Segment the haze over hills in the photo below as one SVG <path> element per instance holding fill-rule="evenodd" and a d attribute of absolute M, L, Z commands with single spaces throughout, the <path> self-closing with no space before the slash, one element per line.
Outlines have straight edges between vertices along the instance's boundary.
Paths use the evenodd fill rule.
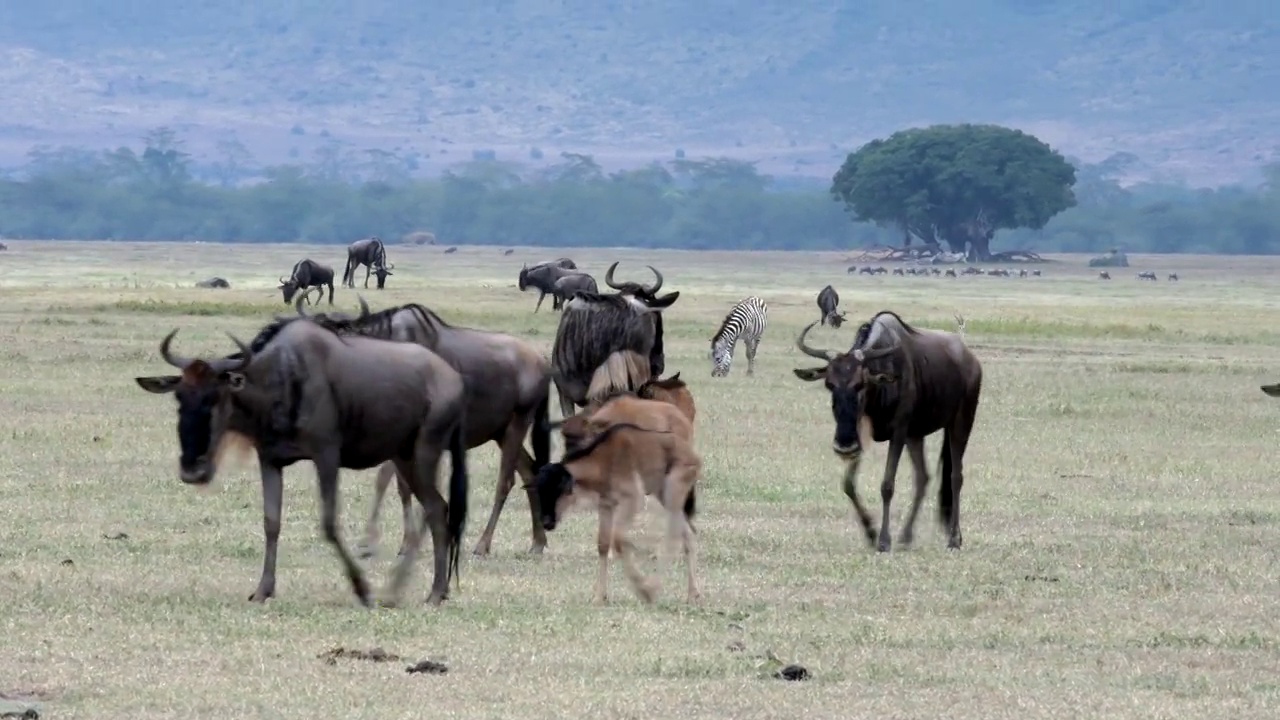
<path fill-rule="evenodd" d="M 260 165 L 311 161 L 320 147 L 340 143 L 353 150 L 376 148 L 416 158 L 418 171 L 433 172 L 488 148 L 503 160 L 556 159 L 560 151 L 591 153 L 608 168 L 670 158 L 677 151 L 758 160 L 766 173 L 829 178 L 849 150 L 904 127 L 939 122 L 993 122 L 1029 130 L 1067 155 L 1095 162 L 1119 151 L 1138 155 L 1134 179 L 1182 179 L 1201 186 L 1256 179 L 1257 167 L 1280 159 L 1280 16 L 1268 2 L 1191 0 L 970 0 L 757 2 L 650 0 L 492 0 L 488 2 L 387 0 L 234 3 L 226 0 L 60 0 L 0 3 L 0 93 L 9 100 L 0 123 L 0 165 L 19 165 L 32 145 L 137 146 L 143 133 L 161 124 L 175 128 L 197 160 L 217 161 L 221 141 L 237 138 Z"/>

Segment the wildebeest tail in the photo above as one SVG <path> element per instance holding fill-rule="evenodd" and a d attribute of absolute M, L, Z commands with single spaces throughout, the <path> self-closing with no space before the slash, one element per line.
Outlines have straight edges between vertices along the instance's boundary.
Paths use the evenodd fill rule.
<path fill-rule="evenodd" d="M 949 527 L 954 510 L 954 497 L 952 484 L 951 432 L 947 430 L 944 434 L 939 460 L 939 519 L 944 528 Z"/>
<path fill-rule="evenodd" d="M 531 430 L 531 443 L 533 451 L 533 470 L 535 474 L 543 467 L 550 462 L 551 448 L 551 429 L 549 417 L 550 393 L 550 386 L 538 401 Z"/>
<path fill-rule="evenodd" d="M 692 521 L 696 513 L 696 487 L 691 487 L 684 503 L 683 511 L 690 528 L 696 533 L 696 529 L 693 525 Z"/>
<path fill-rule="evenodd" d="M 451 463 L 451 472 L 449 488 L 447 523 L 449 558 L 449 575 L 457 581 L 459 574 L 459 564 L 461 540 L 466 518 L 468 498 L 468 478 L 466 466 L 466 446 L 464 434 L 464 424 L 460 418 L 450 440 L 449 447 Z"/>

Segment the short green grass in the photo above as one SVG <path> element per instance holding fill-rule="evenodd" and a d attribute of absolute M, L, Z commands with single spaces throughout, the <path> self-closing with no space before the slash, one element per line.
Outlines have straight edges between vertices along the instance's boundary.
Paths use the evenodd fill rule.
<path fill-rule="evenodd" d="M 274 280 L 304 255 L 342 267 L 341 247 L 11 242 L 0 275 L 0 573 L 0 692 L 38 698 L 50 717 L 426 717 L 843 718 L 1274 717 L 1280 702 L 1280 636 L 1273 611 L 1280 594 L 1280 490 L 1274 474 L 1279 403 L 1257 389 L 1278 379 L 1273 258 L 1143 257 L 1106 284 L 1076 256 L 1044 266 L 1044 277 L 932 279 L 847 276 L 841 254 L 566 250 L 597 277 L 617 258 L 620 276 L 644 278 L 646 262 L 661 268 L 681 298 L 667 316 L 668 372 L 680 371 L 698 398 L 698 448 L 705 460 L 699 517 L 704 603 L 684 604 L 681 569 L 673 566 L 657 606 L 641 606 L 618 569 L 611 578 L 611 606 L 593 607 L 595 513 L 581 512 L 552 534 L 546 556 L 530 558 L 528 505 L 513 495 L 488 559 L 463 558 L 462 589 L 439 609 L 425 607 L 425 566 L 420 562 L 407 607 L 369 612 L 356 607 L 333 553 L 319 536 L 313 471 L 307 463 L 289 470 L 277 597 L 264 607 L 245 602 L 259 574 L 262 538 L 258 481 L 248 469 L 228 474 L 213 493 L 194 492 L 177 481 L 173 400 L 141 392 L 133 377 L 169 372 L 155 348 L 169 328 L 181 328 L 175 347 L 184 354 L 230 352 L 226 330 L 246 339 L 274 314 L 286 313 Z M 797 332 L 818 315 L 813 296 L 830 281 L 852 321 L 886 307 L 925 327 L 952 328 L 957 311 L 968 319 L 968 340 L 985 365 L 985 389 L 967 462 L 963 551 L 945 552 L 931 488 L 915 549 L 876 556 L 857 535 L 829 445 L 832 425 L 826 393 L 790 373 L 812 361 L 792 349 Z M 520 263 L 561 255 L 551 250 L 390 248 L 396 270 L 386 291 L 361 291 L 375 308 L 410 301 L 426 303 L 454 322 L 518 333 L 549 350 L 558 316 L 513 287 Z M 766 298 L 771 312 L 756 375 L 710 379 L 707 341 L 731 303 L 752 292 Z M 496 472 L 496 450 L 473 451 L 468 552 L 489 512 Z M 355 543 L 369 509 L 373 471 L 344 473 L 341 500 L 346 539 Z M 447 676 L 406 675 L 401 664 L 315 657 L 336 646 L 444 661 Z M 382 586 L 401 527 L 389 498 L 372 578 Z M 772 679 L 770 657 L 807 666 L 814 678 L 798 684 Z M 864 461 L 861 487 L 875 508 L 883 453 Z M 811 332 L 813 344 L 847 347 L 857 324 Z M 661 527 L 652 508 L 637 531 L 643 546 L 654 547 Z M 903 466 L 895 506 L 896 528 L 906 509 L 910 472 Z M 232 282 L 230 291 L 193 289 L 194 281 L 217 273 Z M 354 311 L 356 293 L 338 288 L 336 307 Z M 1161 275 L 1158 284 L 1132 278 L 1147 267 Z"/>

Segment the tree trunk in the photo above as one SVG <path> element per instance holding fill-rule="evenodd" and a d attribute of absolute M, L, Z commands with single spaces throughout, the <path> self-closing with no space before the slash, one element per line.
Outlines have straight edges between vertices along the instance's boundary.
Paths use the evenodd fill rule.
<path fill-rule="evenodd" d="M 990 243 L 994 234 L 990 232 L 985 234 L 971 236 L 969 239 L 969 245 L 968 258 L 970 262 L 986 262 L 991 260 Z"/>

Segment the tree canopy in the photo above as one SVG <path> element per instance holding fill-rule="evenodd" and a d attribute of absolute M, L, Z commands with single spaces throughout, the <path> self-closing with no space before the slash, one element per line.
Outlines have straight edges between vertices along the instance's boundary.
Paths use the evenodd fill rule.
<path fill-rule="evenodd" d="M 953 252 L 968 252 L 970 259 L 984 260 L 990 258 L 990 243 L 997 230 L 1023 228 L 1041 230 L 1056 214 L 1075 206 L 1075 169 L 1064 157 L 1030 134 L 998 126 L 963 124 L 908 129 L 868 143 L 849 155 L 834 177 L 831 192 L 859 220 L 900 229 L 905 246 L 915 238 L 932 245 L 945 240 Z"/>

